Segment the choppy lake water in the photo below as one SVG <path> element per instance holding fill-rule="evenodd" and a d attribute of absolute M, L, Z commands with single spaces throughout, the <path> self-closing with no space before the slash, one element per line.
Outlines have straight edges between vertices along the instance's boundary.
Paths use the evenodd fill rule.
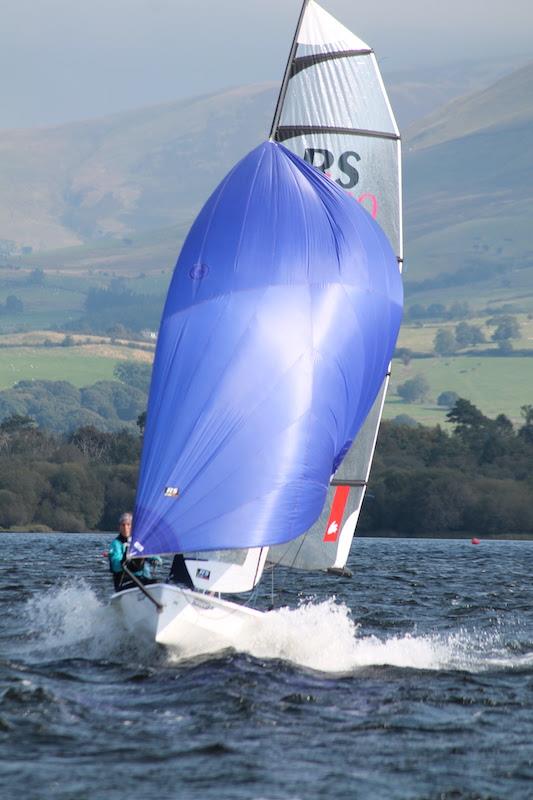
<path fill-rule="evenodd" d="M 533 543 L 418 540 L 358 539 L 351 558 L 352 580 L 276 572 L 277 603 L 283 606 L 269 615 L 263 630 L 234 650 L 184 662 L 175 654 L 142 647 L 123 632 L 107 606 L 112 584 L 102 555 L 110 535 L 0 534 L 4 555 L 0 583 L 0 796 L 5 800 L 117 800 L 121 799 L 276 800 L 353 799 L 464 800 L 533 798 Z M 270 576 L 266 575 L 256 606 L 265 609 L 270 600 Z"/>

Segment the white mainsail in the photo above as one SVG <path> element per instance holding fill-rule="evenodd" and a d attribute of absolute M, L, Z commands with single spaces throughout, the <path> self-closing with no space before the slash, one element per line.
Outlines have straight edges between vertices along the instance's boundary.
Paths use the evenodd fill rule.
<path fill-rule="evenodd" d="M 383 83 L 376 58 L 371 48 L 312 0 L 303 3 L 272 126 L 271 138 L 282 143 L 298 155 L 322 171 L 348 192 L 372 214 L 387 235 L 397 256 L 400 271 L 403 262 L 401 180 L 401 151 L 400 136 Z M 269 562 L 304 569 L 344 569 L 356 527 L 368 480 L 389 379 L 388 375 L 363 426 L 333 477 L 321 517 L 305 534 L 287 544 L 271 547 L 268 556 Z"/>

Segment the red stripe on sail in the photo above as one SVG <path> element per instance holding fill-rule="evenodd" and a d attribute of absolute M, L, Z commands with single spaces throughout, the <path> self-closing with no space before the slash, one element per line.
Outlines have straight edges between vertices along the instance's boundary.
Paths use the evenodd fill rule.
<path fill-rule="evenodd" d="M 341 486 L 337 487 L 334 496 L 330 514 L 323 540 L 325 542 L 336 542 L 341 529 L 341 524 L 350 490 L 350 486 Z"/>

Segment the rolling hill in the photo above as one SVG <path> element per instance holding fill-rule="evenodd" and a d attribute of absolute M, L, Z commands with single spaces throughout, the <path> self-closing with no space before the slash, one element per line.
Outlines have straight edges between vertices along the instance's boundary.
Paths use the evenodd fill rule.
<path fill-rule="evenodd" d="M 246 87 L 95 120 L 30 131 L 0 131 L 0 180 L 5 189 L 0 198 L 0 254 L 13 263 L 13 252 L 26 252 L 14 262 L 23 269 L 37 267 L 81 274 L 131 276 L 140 272 L 169 270 L 194 213 L 230 166 L 266 135 L 276 95 L 276 84 Z M 533 62 L 491 84 L 448 103 L 405 130 L 404 180 L 407 296 L 415 302 L 448 302 L 460 293 L 479 304 L 517 302 L 523 310 L 533 310 L 533 248 L 530 225 L 533 198 L 529 177 L 533 170 Z M 465 86 L 478 85 L 487 72 L 464 64 L 464 74 L 459 69 L 426 73 L 418 82 L 410 72 L 391 80 L 393 100 L 400 109 L 399 117 L 412 118 Z"/>
<path fill-rule="evenodd" d="M 189 100 L 115 115 L 101 119 L 36 130 L 0 132 L 0 181 L 4 189 L 0 206 L 0 239 L 8 252 L 12 241 L 17 247 L 41 251 L 64 248 L 98 240 L 121 241 L 137 234 L 189 221 L 198 207 L 233 163 L 262 139 L 268 129 L 276 92 L 273 85 L 245 87 Z"/>
<path fill-rule="evenodd" d="M 533 194 L 530 177 L 533 172 L 533 63 L 529 63 L 486 89 L 456 100 L 406 131 L 405 185 L 406 207 L 406 238 L 408 250 L 408 275 L 411 282 L 430 278 L 442 273 L 462 273 L 458 286 L 473 285 L 476 294 L 502 299 L 518 295 L 533 308 L 533 243 L 531 229 Z M 443 287 L 428 285 L 432 291 Z"/>
<path fill-rule="evenodd" d="M 116 248 L 133 243 L 144 251 L 157 244 L 156 231 L 164 238 L 175 239 L 215 185 L 235 161 L 265 137 L 270 124 L 278 87 L 276 83 L 248 86 L 186 100 L 112 115 L 105 118 L 72 123 L 50 128 L 0 132 L 0 182 L 4 190 L 0 195 L 0 253 L 61 250 L 89 244 L 90 249 L 110 246 L 112 260 L 116 261 Z M 496 72 L 510 68 L 508 63 L 485 62 L 436 68 L 422 72 L 411 69 L 389 77 L 391 97 L 401 123 L 422 117 L 457 95 L 488 82 Z M 429 151 L 438 143 L 434 131 L 445 126 L 448 112 L 444 109 L 413 130 L 413 155 L 421 150 L 421 141 Z M 464 130 L 477 130 L 491 115 L 466 102 Z M 415 190 L 426 167 L 423 156 L 416 155 L 422 169 L 414 169 Z M 65 252 L 66 259 L 84 258 L 84 253 Z M 408 168 L 407 198 L 411 195 Z M 517 94 L 515 106 L 522 101 Z M 447 107 L 455 114 L 455 106 Z"/>

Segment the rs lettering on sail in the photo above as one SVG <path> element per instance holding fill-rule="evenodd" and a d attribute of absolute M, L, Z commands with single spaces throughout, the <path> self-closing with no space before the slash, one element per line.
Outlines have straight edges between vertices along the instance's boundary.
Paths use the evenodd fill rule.
<path fill-rule="evenodd" d="M 362 159 L 356 151 L 348 151 L 341 153 L 337 158 L 330 150 L 318 148 L 306 148 L 303 158 L 307 162 L 319 169 L 324 173 L 331 176 L 331 167 L 336 166 L 337 170 L 341 173 L 340 177 L 335 178 L 335 182 L 343 188 L 347 190 L 353 189 L 359 182 L 360 176 L 354 164 Z"/>
<path fill-rule="evenodd" d="M 322 148 L 306 148 L 303 158 L 308 163 L 318 169 L 343 188 L 368 210 L 374 220 L 378 217 L 379 203 L 374 193 L 366 192 L 358 196 L 353 190 L 360 181 L 360 174 L 353 164 L 362 159 L 356 151 L 346 151 L 336 157 L 332 151 Z M 340 173 L 340 177 L 335 177 L 331 169 L 335 169 L 335 174 Z"/>

